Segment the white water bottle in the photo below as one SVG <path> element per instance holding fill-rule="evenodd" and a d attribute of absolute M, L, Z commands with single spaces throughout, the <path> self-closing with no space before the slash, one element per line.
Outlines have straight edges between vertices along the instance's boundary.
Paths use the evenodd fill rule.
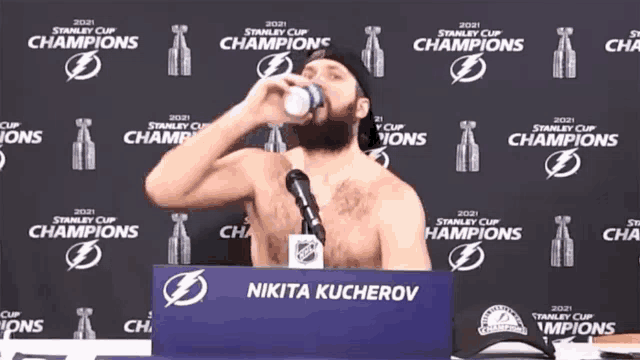
<path fill-rule="evenodd" d="M 320 106 L 324 103 L 324 97 L 321 89 L 318 85 L 312 84 L 306 87 L 294 87 L 290 88 L 291 93 L 285 99 L 285 110 L 289 115 L 301 117 L 308 113 L 312 108 L 316 108 Z"/>

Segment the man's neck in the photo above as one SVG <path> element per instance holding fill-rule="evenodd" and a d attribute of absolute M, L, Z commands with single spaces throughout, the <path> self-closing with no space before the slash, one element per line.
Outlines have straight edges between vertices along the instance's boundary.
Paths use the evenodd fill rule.
<path fill-rule="evenodd" d="M 348 169 L 352 169 L 353 165 L 361 151 L 358 146 L 357 142 L 352 142 L 344 149 L 338 152 L 318 151 L 311 151 L 303 148 L 304 159 L 305 163 L 305 170 L 310 177 L 317 176 L 321 176 L 325 177 L 325 181 L 334 174 L 338 174 Z"/>

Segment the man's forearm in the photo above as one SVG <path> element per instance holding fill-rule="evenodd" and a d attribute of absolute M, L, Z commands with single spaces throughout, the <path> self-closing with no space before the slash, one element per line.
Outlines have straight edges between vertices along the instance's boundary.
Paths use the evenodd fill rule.
<path fill-rule="evenodd" d="M 195 136 L 188 138 L 180 145 L 165 154 L 157 165 L 146 178 L 146 187 L 150 195 L 159 194 L 171 194 L 177 196 L 185 194 L 200 182 L 212 169 L 212 164 L 243 136 L 261 124 L 259 120 L 245 103 L 240 103 L 200 131 Z"/>

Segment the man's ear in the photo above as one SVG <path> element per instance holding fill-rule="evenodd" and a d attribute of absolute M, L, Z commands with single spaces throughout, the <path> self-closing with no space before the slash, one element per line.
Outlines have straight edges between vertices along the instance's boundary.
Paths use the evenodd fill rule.
<path fill-rule="evenodd" d="M 369 112 L 370 106 L 370 100 L 367 98 L 361 97 L 357 100 L 356 107 L 356 117 L 360 119 L 364 118 Z"/>

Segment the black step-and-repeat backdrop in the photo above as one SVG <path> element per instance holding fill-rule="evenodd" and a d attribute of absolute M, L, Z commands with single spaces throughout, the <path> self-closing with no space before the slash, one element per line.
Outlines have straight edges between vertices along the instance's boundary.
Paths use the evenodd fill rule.
<path fill-rule="evenodd" d="M 632 330 L 638 328 L 638 281 L 640 226 L 638 179 L 640 3 L 377 2 L 149 2 L 139 3 L 39 3 L 5 2 L 1 8 L 2 59 L 0 118 L 1 264 L 0 328 L 12 338 L 150 338 L 150 291 L 152 264 L 173 263 L 251 265 L 248 226 L 241 208 L 172 214 L 149 205 L 142 186 L 146 175 L 165 153 L 240 100 L 258 79 L 291 71 L 300 51 L 338 42 L 361 52 L 375 78 L 371 102 L 384 145 L 367 152 L 418 190 L 428 215 L 425 237 L 435 270 L 454 271 L 457 276 L 457 312 L 475 304 L 521 303 L 531 315 L 549 340 L 586 341 L 589 336 Z M 291 130 L 266 128 L 249 133 L 243 145 L 278 149 L 278 140 L 290 149 L 297 142 Z"/>

